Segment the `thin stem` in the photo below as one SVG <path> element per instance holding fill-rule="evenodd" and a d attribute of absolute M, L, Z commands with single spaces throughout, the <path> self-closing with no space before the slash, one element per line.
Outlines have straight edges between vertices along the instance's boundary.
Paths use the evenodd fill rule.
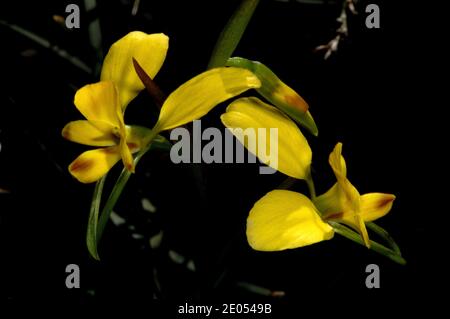
<path fill-rule="evenodd" d="M 306 179 L 306 181 L 310 194 L 311 199 L 314 201 L 316 198 L 316 192 L 314 182 L 310 171 Z"/>
<path fill-rule="evenodd" d="M 235 11 L 227 23 L 220 35 L 213 50 L 208 66 L 208 69 L 225 66 L 226 63 L 233 53 L 241 39 L 244 32 L 260 0 L 242 0 L 241 4 Z"/>
<path fill-rule="evenodd" d="M 406 264 L 406 260 L 396 252 L 374 241 L 370 240 L 371 249 L 387 257 L 397 263 L 404 265 Z M 335 222 L 328 222 L 334 228 L 335 232 L 342 236 L 355 242 L 365 247 L 365 245 L 359 234 L 340 224 Z"/>
<path fill-rule="evenodd" d="M 100 216 L 98 224 L 97 233 L 97 244 L 98 244 L 103 234 L 105 227 L 116 204 L 127 182 L 131 175 L 131 172 L 124 168 L 121 173 L 116 182 L 104 207 Z M 144 154 L 150 149 L 152 141 L 156 136 L 159 132 L 157 130 L 153 129 L 146 138 L 145 146 L 137 155 L 134 160 L 135 167 L 136 166 Z"/>

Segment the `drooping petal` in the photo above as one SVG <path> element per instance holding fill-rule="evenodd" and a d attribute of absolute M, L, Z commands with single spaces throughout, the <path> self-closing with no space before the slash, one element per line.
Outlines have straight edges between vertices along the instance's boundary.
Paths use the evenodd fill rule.
<path fill-rule="evenodd" d="M 306 139 L 293 121 L 276 108 L 263 102 L 255 97 L 238 99 L 229 105 L 225 113 L 221 115 L 222 123 L 234 133 L 236 128 L 240 128 L 245 131 L 247 129 L 254 129 L 256 141 L 250 143 L 257 146 L 254 150 L 249 145 L 250 135 L 240 134 L 235 134 L 236 138 L 249 149 L 250 152 L 259 157 L 261 161 L 267 164 L 273 168 L 289 176 L 299 179 L 305 179 L 309 173 L 312 156 L 312 152 Z M 258 129 L 263 129 L 266 133 L 266 143 L 269 143 L 270 128 L 274 128 L 278 129 L 278 148 L 277 163 L 268 162 L 267 158 L 262 158 L 258 148 Z M 270 149 L 270 145 L 265 144 L 266 152 Z"/>
<path fill-rule="evenodd" d="M 86 85 L 76 92 L 74 100 L 74 104 L 87 120 L 92 121 L 102 121 L 108 123 L 113 126 L 118 127 L 120 126 L 120 121 L 117 115 L 117 108 L 119 107 L 118 92 L 112 81 L 103 81 L 92 84 Z"/>
<path fill-rule="evenodd" d="M 91 183 L 97 181 L 103 176 L 120 160 L 121 156 L 118 145 L 110 147 L 92 150 L 84 152 L 69 165 L 69 171 L 77 180 L 83 183 Z"/>
<path fill-rule="evenodd" d="M 126 140 L 122 139 L 121 140 L 119 146 L 121 157 L 125 168 L 129 171 L 133 173 L 135 172 L 135 167 L 132 154 L 128 144 L 127 144 Z"/>
<path fill-rule="evenodd" d="M 117 111 L 117 116 L 119 120 L 119 127 L 120 139 L 119 148 L 122 160 L 123 163 L 125 168 L 129 171 L 134 173 L 135 169 L 134 163 L 130 148 L 128 144 L 128 131 L 124 121 L 123 113 L 121 108 L 117 106 L 116 113 Z"/>
<path fill-rule="evenodd" d="M 160 131 L 170 129 L 187 123 L 200 118 L 207 113 L 218 104 L 228 99 L 240 94 L 249 89 L 260 87 L 260 82 L 254 74 L 247 70 L 239 68 L 227 67 L 225 68 L 215 68 L 200 74 L 183 84 L 172 93 L 166 100 L 162 107 L 156 128 Z"/>
<path fill-rule="evenodd" d="M 360 208 L 361 212 L 361 216 L 365 222 L 373 221 L 387 214 L 391 209 L 394 201 L 396 197 L 392 194 L 376 193 L 368 193 L 361 196 Z"/>
<path fill-rule="evenodd" d="M 118 137 L 113 134 L 114 127 L 110 124 L 106 122 L 100 121 L 95 121 L 79 120 L 70 122 L 63 128 L 62 132 L 62 136 L 68 140 L 78 143 L 86 145 L 95 146 L 112 146 L 117 144 Z"/>
<path fill-rule="evenodd" d="M 101 75 L 101 80 L 109 80 L 114 82 L 120 93 L 120 105 L 124 110 L 131 100 L 135 98 L 140 91 L 144 89 L 144 86 L 134 70 L 132 59 L 133 57 L 153 80 L 160 69 L 165 59 L 168 48 L 168 37 L 163 34 L 148 34 L 138 31 L 133 31 L 128 34 L 113 44 L 110 49 L 104 60 Z"/>
<path fill-rule="evenodd" d="M 247 238 L 250 245 L 254 250 L 269 251 L 276 251 L 301 247 L 332 238 L 334 234 L 332 227 L 322 221 L 313 203 L 305 196 L 299 193 L 285 190 L 273 190 L 257 201 L 251 210 L 247 220 Z"/>

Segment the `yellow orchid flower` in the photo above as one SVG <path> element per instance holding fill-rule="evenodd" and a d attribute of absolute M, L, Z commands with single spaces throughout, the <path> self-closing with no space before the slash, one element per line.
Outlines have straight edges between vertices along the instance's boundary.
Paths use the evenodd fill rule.
<path fill-rule="evenodd" d="M 347 173 L 345 160 L 342 154 L 342 143 L 338 143 L 335 147 L 329 158 L 329 163 L 332 168 L 338 182 L 333 186 L 324 194 L 316 198 L 314 202 L 316 206 L 322 214 L 324 220 L 336 221 L 347 225 L 359 232 L 366 246 L 370 248 L 370 242 L 366 227 L 365 222 L 373 221 L 387 214 L 392 207 L 395 196 L 391 194 L 375 193 L 369 193 L 361 196 L 356 188 L 350 182 L 346 177 Z"/>
<path fill-rule="evenodd" d="M 235 134 L 236 138 L 252 153 L 257 156 L 265 164 L 289 176 L 299 179 L 305 179 L 309 177 L 312 157 L 312 152 L 306 139 L 293 121 L 278 109 L 254 97 L 238 99 L 229 105 L 225 113 L 221 115 L 222 123 L 234 133 L 236 128 L 241 128 L 242 130 L 251 129 L 255 131 L 255 141 L 249 141 L 250 136 L 239 135 Z M 258 150 L 258 130 L 262 128 L 267 132 L 269 128 L 278 128 L 278 134 L 278 151 L 276 165 L 262 156 Z M 266 138 L 266 150 L 270 149 L 269 144 L 271 139 L 268 131 L 269 138 Z"/>
<path fill-rule="evenodd" d="M 270 192 L 257 201 L 250 212 L 247 221 L 247 238 L 250 245 L 254 250 L 269 251 L 275 251 L 302 247 L 332 238 L 334 233 L 333 228 L 326 222 L 331 220 L 346 224 L 360 232 L 366 246 L 371 247 L 364 223 L 375 220 L 387 214 L 391 209 L 395 196 L 390 194 L 371 193 L 360 196 L 358 192 L 346 177 L 346 166 L 345 161 L 341 154 L 342 144 L 338 143 L 330 156 L 329 161 L 338 181 L 328 192 L 318 197 L 313 201 L 302 194 L 286 190 L 275 190 Z"/>
<path fill-rule="evenodd" d="M 144 128 L 132 127 L 125 126 L 122 111 L 119 102 L 117 89 L 112 81 L 104 81 L 93 84 L 87 85 L 78 90 L 75 95 L 74 103 L 78 110 L 82 113 L 86 120 L 73 121 L 69 123 L 62 129 L 62 136 L 71 141 L 90 146 L 99 146 L 103 148 L 88 151 L 83 153 L 69 165 L 69 170 L 72 175 L 80 181 L 84 183 L 94 182 L 103 176 L 114 165 L 122 158 L 125 166 L 131 171 L 133 170 L 133 161 L 131 153 L 138 151 L 141 146 L 141 142 Z"/>
<path fill-rule="evenodd" d="M 122 158 L 125 167 L 130 171 L 134 172 L 134 163 L 131 153 L 135 153 L 148 144 L 159 132 L 185 124 L 201 117 L 210 111 L 214 106 L 251 88 L 258 88 L 261 84 L 257 77 L 247 70 L 239 68 L 230 67 L 213 69 L 200 74 L 179 87 L 168 97 L 162 106 L 158 122 L 153 129 L 144 134 L 144 128 L 126 127 L 123 120 L 123 114 L 127 105 L 144 87 L 134 69 L 132 59 L 134 58 L 149 77 L 153 78 L 160 68 L 165 58 L 168 45 L 168 39 L 165 35 L 159 34 L 148 35 L 136 31 L 130 33 L 115 43 L 109 51 L 104 62 L 101 76 L 102 82 L 85 86 L 76 92 L 74 103 L 87 120 L 71 122 L 63 130 L 63 136 L 71 141 L 92 146 L 109 146 L 106 148 L 88 151 L 80 155 L 69 167 L 70 173 L 81 182 L 86 183 L 95 182 L 103 176 Z"/>
<path fill-rule="evenodd" d="M 162 66 L 168 49 L 168 37 L 163 34 L 147 34 L 137 31 L 129 33 L 112 45 L 104 61 L 101 74 L 101 82 L 85 86 L 78 90 L 75 95 L 74 104 L 88 121 L 72 121 L 64 127 L 62 134 L 66 139 L 79 143 L 92 146 L 110 146 L 106 148 L 88 151 L 82 154 L 68 166 L 70 173 L 81 182 L 88 183 L 96 181 L 106 174 L 110 168 L 122 158 L 125 167 L 130 171 L 134 172 L 134 165 L 131 153 L 138 151 L 141 143 L 136 137 L 142 135 L 142 129 L 136 134 L 127 135 L 131 132 L 137 133 L 137 129 L 126 128 L 123 118 L 123 114 L 127 105 L 144 87 L 134 70 L 132 62 L 132 57 L 139 61 L 142 68 L 153 78 Z"/>

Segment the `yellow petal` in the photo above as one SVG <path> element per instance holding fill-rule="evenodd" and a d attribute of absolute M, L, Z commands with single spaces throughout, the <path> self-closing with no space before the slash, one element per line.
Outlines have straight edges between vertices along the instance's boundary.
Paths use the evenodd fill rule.
<path fill-rule="evenodd" d="M 114 127 L 110 124 L 106 122 L 100 121 L 94 121 L 80 120 L 70 122 L 63 128 L 62 132 L 62 136 L 68 140 L 78 143 L 86 145 L 95 146 L 111 146 L 117 144 L 118 137 L 113 134 Z"/>
<path fill-rule="evenodd" d="M 347 173 L 345 160 L 342 155 L 342 143 L 337 143 L 334 149 L 330 155 L 329 158 L 329 163 L 333 170 L 338 180 L 346 177 Z"/>
<path fill-rule="evenodd" d="M 322 221 L 313 203 L 305 196 L 295 192 L 284 190 L 275 190 L 270 192 L 256 202 L 251 210 L 247 220 L 247 238 L 250 245 L 254 250 L 269 251 L 276 251 L 301 247 L 332 238 L 334 234 L 332 227 Z"/>
<path fill-rule="evenodd" d="M 83 153 L 69 165 L 69 171 L 77 180 L 83 183 L 91 183 L 97 181 L 109 171 L 121 158 L 120 152 L 118 146 L 104 148 L 87 151 Z"/>
<path fill-rule="evenodd" d="M 345 178 L 343 183 L 337 183 L 324 194 L 317 197 L 314 201 L 314 203 L 322 215 L 325 220 L 334 220 L 345 224 L 359 232 L 366 246 L 370 247 L 369 237 L 365 226 L 360 195 L 356 188 Z"/>
<path fill-rule="evenodd" d="M 125 168 L 131 172 L 133 172 L 134 174 L 135 168 L 134 163 L 130 148 L 124 139 L 121 139 L 119 147 L 122 160 L 123 163 Z"/>
<path fill-rule="evenodd" d="M 374 193 L 369 193 L 361 196 L 360 211 L 361 209 L 361 216 L 365 222 L 373 221 L 387 214 L 391 209 L 394 201 L 396 197 L 392 194 Z"/>
<path fill-rule="evenodd" d="M 305 179 L 309 173 L 312 156 L 311 150 L 306 139 L 293 121 L 276 108 L 263 102 L 255 97 L 250 98 L 242 98 L 235 101 L 228 106 L 226 112 L 221 115 L 222 122 L 227 128 L 231 129 L 240 128 L 244 130 L 252 127 L 255 131 L 256 141 L 250 143 L 250 145 L 258 145 L 258 128 L 266 128 L 266 147 L 267 153 L 270 148 L 268 144 L 270 140 L 270 132 L 269 128 L 278 128 L 278 159 L 275 167 L 272 163 L 261 157 L 257 147 L 253 150 L 249 145 L 249 139 L 242 135 L 235 134 L 238 140 L 242 143 L 255 155 L 259 157 L 261 161 L 267 164 L 273 168 L 289 176 L 300 179 Z"/>
<path fill-rule="evenodd" d="M 185 83 L 175 90 L 167 99 L 162 107 L 157 125 L 157 130 L 160 131 L 170 129 L 187 123 L 200 118 L 207 113 L 218 104 L 228 99 L 240 94 L 249 89 L 260 87 L 260 82 L 254 74 L 245 69 L 229 67 L 230 68 L 215 68 L 200 74 Z"/>
<path fill-rule="evenodd" d="M 329 163 L 333 170 L 338 182 L 338 187 L 337 185 L 339 199 L 342 210 L 341 211 L 342 215 L 339 219 L 346 224 L 359 232 L 367 248 L 370 248 L 369 236 L 362 216 L 361 215 L 361 197 L 358 191 L 350 182 L 346 177 L 347 173 L 346 163 L 344 158 L 342 155 L 342 143 L 337 143 L 337 144 L 329 157 Z"/>
<path fill-rule="evenodd" d="M 341 191 L 338 184 L 336 183 L 325 193 L 315 198 L 313 201 L 315 205 L 325 219 L 334 219 L 339 216 L 340 218 L 343 213 L 343 207 L 341 203 L 341 197 L 339 193 Z"/>
<path fill-rule="evenodd" d="M 135 169 L 134 163 L 130 148 L 128 144 L 128 131 L 126 125 L 124 124 L 124 120 L 122 110 L 119 106 L 116 110 L 117 114 L 117 116 L 119 119 L 119 123 L 120 141 L 119 148 L 122 160 L 123 163 L 125 168 L 131 172 L 134 173 Z"/>
<path fill-rule="evenodd" d="M 153 80 L 160 69 L 165 59 L 168 48 L 168 37 L 163 34 L 147 34 L 139 31 L 135 31 L 129 33 L 112 45 L 104 60 L 101 75 L 101 80 L 109 80 L 114 82 L 120 93 L 120 105 L 124 110 L 131 100 L 135 98 L 140 91 L 144 89 L 144 86 L 136 73 L 131 58 L 135 58 L 139 64 Z"/>
<path fill-rule="evenodd" d="M 75 95 L 74 104 L 87 120 L 92 121 L 102 121 L 108 123 L 113 126 L 118 127 L 120 126 L 120 120 L 118 117 L 117 109 L 119 106 L 117 90 L 112 82 L 108 81 L 103 81 L 93 84 L 87 85 L 78 90 Z"/>

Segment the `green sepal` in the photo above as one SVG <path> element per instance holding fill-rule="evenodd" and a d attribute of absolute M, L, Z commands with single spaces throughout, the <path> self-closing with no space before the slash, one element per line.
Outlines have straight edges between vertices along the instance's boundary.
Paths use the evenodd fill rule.
<path fill-rule="evenodd" d="M 312 116 L 308 110 L 308 105 L 300 95 L 282 81 L 279 78 L 270 68 L 258 61 L 253 61 L 239 57 L 233 57 L 228 60 L 226 65 L 229 66 L 244 68 L 249 70 L 257 76 L 261 82 L 261 87 L 257 91 L 266 99 L 315 136 L 318 136 L 318 129 Z"/>

